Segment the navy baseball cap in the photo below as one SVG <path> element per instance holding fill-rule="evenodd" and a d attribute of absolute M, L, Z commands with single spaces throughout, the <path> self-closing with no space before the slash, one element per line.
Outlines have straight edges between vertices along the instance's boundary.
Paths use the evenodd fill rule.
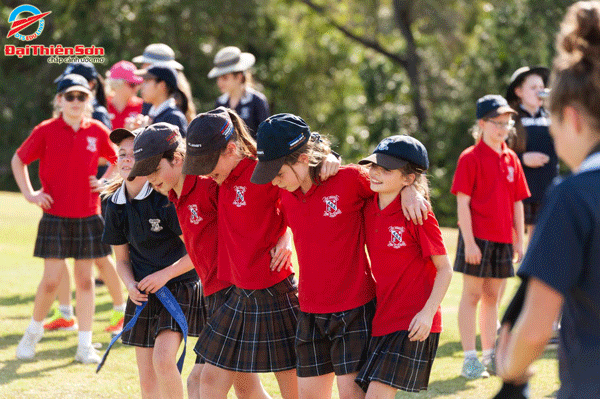
<path fill-rule="evenodd" d="M 164 122 L 160 122 L 140 129 L 134 140 L 134 152 L 135 162 L 127 179 L 132 182 L 138 176 L 147 176 L 155 171 L 162 158 L 164 153 L 171 150 L 175 150 L 178 146 L 180 135 L 178 127 L 174 125 Z"/>
<path fill-rule="evenodd" d="M 418 166 L 423 172 L 429 168 L 428 154 L 424 145 L 418 140 L 410 136 L 404 135 L 395 135 L 384 139 L 380 142 L 372 154 L 358 162 L 362 165 L 372 163 L 376 164 L 390 170 L 401 169 L 410 162 Z"/>
<path fill-rule="evenodd" d="M 134 138 L 141 133 L 145 129 L 142 127 L 131 131 L 127 129 L 123 128 L 116 129 L 111 132 L 109 136 L 110 139 L 114 144 L 119 145 L 124 139 L 129 138 Z"/>
<path fill-rule="evenodd" d="M 489 118 L 493 118 L 497 116 L 502 114 L 509 113 L 516 114 L 517 112 L 509 106 L 506 100 L 500 95 L 490 95 L 492 94 L 481 97 L 477 100 L 476 107 L 476 119 Z"/>
<path fill-rule="evenodd" d="M 290 154 L 300 148 L 309 141 L 311 134 L 310 128 L 301 117 L 287 113 L 283 113 L 269 117 L 259 125 L 257 132 L 257 150 L 258 162 L 251 177 L 251 182 L 257 184 L 265 184 L 271 182 L 277 175 L 284 163 L 285 156 Z"/>
<path fill-rule="evenodd" d="M 72 91 L 80 91 L 91 95 L 91 93 L 88 82 L 85 78 L 80 75 L 76 74 L 68 74 L 58 81 L 57 89 L 57 93 L 66 93 Z"/>
<path fill-rule="evenodd" d="M 91 62 L 78 62 L 69 64 L 60 76 L 54 80 L 54 84 L 58 82 L 67 75 L 72 74 L 76 74 L 84 77 L 88 82 L 97 78 L 98 74 L 94 66 Z"/>
<path fill-rule="evenodd" d="M 144 70 L 136 71 L 136 74 L 141 76 L 145 79 L 151 78 L 157 78 L 165 82 L 167 86 L 168 86 L 174 90 L 178 90 L 178 83 L 177 74 L 176 70 L 170 67 L 166 66 L 154 65 L 149 68 Z"/>
<path fill-rule="evenodd" d="M 234 132 L 234 127 L 226 108 L 222 106 L 208 112 L 199 114 L 191 121 L 188 127 L 186 135 L 186 155 L 183 167 L 183 173 L 191 175 L 207 175 L 211 173 L 217 165 L 221 152 L 220 150 L 225 147 L 232 136 Z"/>

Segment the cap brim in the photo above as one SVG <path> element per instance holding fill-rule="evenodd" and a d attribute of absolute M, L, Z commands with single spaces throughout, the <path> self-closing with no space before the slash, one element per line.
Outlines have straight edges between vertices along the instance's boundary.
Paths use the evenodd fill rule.
<path fill-rule="evenodd" d="M 282 157 L 277 159 L 269 161 L 259 161 L 256 165 L 251 177 L 250 181 L 255 184 L 265 184 L 269 183 L 276 177 L 284 163 L 284 157 Z"/>
<path fill-rule="evenodd" d="M 112 131 L 109 136 L 110 139 L 114 144 L 118 145 L 126 138 L 135 138 L 135 136 L 132 132 L 128 130 L 123 128 L 119 128 Z"/>
<path fill-rule="evenodd" d="M 155 171 L 159 164 L 163 156 L 163 153 L 160 153 L 141 160 L 135 162 L 127 178 L 128 181 L 134 181 L 135 177 L 142 176 L 147 176 L 151 174 Z"/>
<path fill-rule="evenodd" d="M 168 66 L 178 70 L 182 70 L 184 69 L 183 65 L 178 62 L 174 60 L 164 61 L 166 60 L 158 60 L 153 58 L 149 58 L 143 55 L 133 57 L 132 62 L 144 64 L 145 63 L 156 65 L 164 66 Z"/>
<path fill-rule="evenodd" d="M 361 165 L 364 165 L 372 163 L 380 166 L 386 169 L 393 170 L 402 168 L 409 162 L 386 154 L 379 153 L 375 153 L 357 162 Z"/>
<path fill-rule="evenodd" d="M 502 106 L 492 111 L 485 115 L 481 118 L 479 119 L 487 119 L 496 117 L 500 115 L 507 114 L 505 113 L 517 114 L 517 112 L 509 106 Z"/>
<path fill-rule="evenodd" d="M 215 78 L 224 75 L 228 73 L 241 72 L 246 70 L 252 67 L 255 63 L 255 57 L 250 53 L 241 53 L 240 56 L 240 60 L 235 64 L 224 67 L 216 67 L 212 68 L 208 74 L 208 78 Z"/>
<path fill-rule="evenodd" d="M 62 91 L 61 93 L 66 93 L 74 91 L 78 91 L 83 92 L 89 95 L 90 97 L 92 94 L 92 92 L 87 88 L 83 86 L 79 85 L 74 85 L 76 86 L 72 86 Z"/>
<path fill-rule="evenodd" d="M 193 155 L 188 151 L 185 157 L 184 164 L 183 163 L 182 173 L 186 175 L 202 175 L 202 176 L 210 174 L 215 168 L 218 162 L 220 155 L 220 151 L 212 151 L 209 153 L 198 155 Z"/>

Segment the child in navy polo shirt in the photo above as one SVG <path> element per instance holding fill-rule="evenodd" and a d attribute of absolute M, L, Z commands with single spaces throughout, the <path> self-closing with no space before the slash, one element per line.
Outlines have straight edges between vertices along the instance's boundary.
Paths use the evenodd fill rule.
<path fill-rule="evenodd" d="M 127 180 L 134 163 L 134 137 L 141 132 L 163 140 L 170 151 L 174 152 L 181 140 L 176 127 L 162 122 L 133 132 L 123 129 L 115 129 L 110 136 L 111 141 L 119 146 L 117 166 L 119 175 L 103 193 L 108 199 L 103 241 L 111 245 L 115 253 L 118 272 L 129 293 L 125 318 L 125 324 L 133 317 L 137 305 L 148 302 L 133 328 L 122 334 L 123 344 L 136 346 L 136 358 L 139 372 L 142 397 L 183 397 L 183 384 L 178 370 L 176 357 L 182 338 L 182 329 L 154 293 L 165 285 L 177 300 L 188 323 L 188 335 L 197 337 L 204 324 L 204 312 L 202 298 L 202 288 L 182 240 L 182 234 L 174 207 L 165 196 L 152 189 L 144 177 Z"/>
<path fill-rule="evenodd" d="M 557 55 L 554 61 L 549 102 L 549 109 L 552 121 L 550 130 L 558 155 L 574 173 L 549 190 L 526 256 L 517 274 L 527 281 L 522 310 L 517 319 L 503 324 L 499 339 L 497 357 L 497 371 L 504 381 L 518 386 L 531 377 L 530 364 L 544 352 L 545 344 L 552 334 L 553 323 L 562 312 L 562 322 L 559 338 L 559 372 L 561 384 L 556 398 L 600 398 L 600 287 L 600 127 L 600 89 L 597 83 L 600 79 L 600 2 L 576 2 L 568 10 L 556 42 Z"/>
<path fill-rule="evenodd" d="M 377 298 L 377 307 L 373 323 L 373 336 L 369 348 L 369 358 L 356 380 L 367 392 L 367 397 L 394 398 L 398 389 L 411 392 L 427 389 L 431 369 L 437 349 L 442 325 L 440 304 L 451 281 L 452 271 L 436 218 L 431 210 L 423 225 L 412 224 L 402 213 L 400 195 L 405 187 L 415 186 L 424 196 L 428 196 L 427 180 L 424 174 L 429 165 L 426 149 L 419 141 L 409 136 L 400 135 L 384 139 L 377 147 L 373 154 L 358 163 L 369 164 L 370 188 L 377 193 L 365 205 L 366 243 L 376 284 Z"/>
<path fill-rule="evenodd" d="M 465 358 L 461 374 L 465 377 L 471 379 L 489 376 L 489 371 L 493 372 L 493 354 L 498 320 L 497 316 L 499 295 L 504 279 L 514 276 L 513 263 L 513 253 L 517 253 L 517 261 L 521 260 L 523 253 L 524 222 L 522 201 L 530 195 L 520 161 L 514 152 L 508 148 L 505 142 L 513 126 L 512 115 L 516 113 L 500 95 L 487 95 L 477 101 L 476 116 L 478 120 L 474 131 L 476 145 L 469 147 L 460 155 L 451 190 L 457 197 L 459 236 L 454 270 L 463 274 L 463 288 L 458 315 L 458 321 Z M 476 331 L 476 308 L 481 300 L 480 318 L 483 364 L 478 360 L 475 347 Z M 513 242 L 513 229 L 517 234 Z"/>

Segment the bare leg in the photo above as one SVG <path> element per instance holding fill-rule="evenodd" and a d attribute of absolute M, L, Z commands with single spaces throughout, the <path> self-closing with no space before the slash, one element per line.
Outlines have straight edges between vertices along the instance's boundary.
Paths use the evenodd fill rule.
<path fill-rule="evenodd" d="M 76 313 L 79 324 L 79 331 L 92 331 L 92 322 L 95 308 L 94 287 L 92 276 L 92 259 L 81 259 L 79 260 L 75 260 L 74 273 L 74 277 L 76 288 Z"/>
<path fill-rule="evenodd" d="M 482 294 L 483 277 L 481 278 L 463 274 L 463 289 L 458 312 L 458 323 L 463 351 L 468 351 L 475 350 L 476 342 L 476 314 L 477 306 Z"/>
<path fill-rule="evenodd" d="M 188 399 L 200 399 L 200 386 L 201 376 L 204 364 L 195 364 L 187 379 L 187 387 Z"/>
<path fill-rule="evenodd" d="M 59 305 L 66 306 L 70 306 L 71 304 L 72 295 L 71 293 L 70 274 L 65 261 L 63 274 L 58 287 L 58 294 L 57 292 L 58 297 Z"/>
<path fill-rule="evenodd" d="M 232 386 L 235 376 L 235 372 L 219 368 L 208 363 L 204 365 L 201 377 L 200 392 L 201 399 L 226 399 L 229 391 Z"/>
<path fill-rule="evenodd" d="M 56 296 L 59 285 L 63 274 L 66 269 L 66 260 L 49 258 L 44 260 L 44 272 L 41 280 L 38 286 L 34 302 L 33 319 L 38 322 L 42 322 L 46 316 Z"/>
<path fill-rule="evenodd" d="M 333 380 L 335 376 L 333 372 L 324 375 L 312 377 L 302 377 L 298 378 L 299 395 L 300 399 L 330 399 L 332 395 Z"/>
<path fill-rule="evenodd" d="M 394 399 L 396 395 L 397 389 L 391 386 L 381 383 L 377 381 L 371 381 L 366 396 L 367 399 Z"/>
<path fill-rule="evenodd" d="M 497 332 L 499 293 L 501 288 L 505 281 L 505 279 L 495 278 L 485 278 L 483 282 L 482 289 L 480 316 L 480 325 L 482 348 L 484 350 L 493 349 L 495 346 Z"/>
<path fill-rule="evenodd" d="M 124 305 L 124 300 L 123 289 L 114 264 L 110 256 L 103 257 L 94 259 L 94 262 L 107 288 L 112 299 L 113 305 L 115 306 Z"/>
<path fill-rule="evenodd" d="M 137 347 L 135 347 L 136 353 L 136 357 L 138 368 L 142 398 L 143 399 L 160 399 L 160 394 L 158 389 L 157 376 L 154 369 L 153 362 L 153 348 Z"/>
<path fill-rule="evenodd" d="M 298 379 L 296 373 L 296 369 L 286 370 L 287 371 L 275 372 L 274 374 L 278 382 L 281 394 L 283 399 L 298 399 Z"/>
<path fill-rule="evenodd" d="M 258 374 L 254 373 L 245 373 L 239 372 L 234 375 L 233 386 L 238 399 L 271 399 L 267 392 L 265 391 Z"/>
<path fill-rule="evenodd" d="M 183 389 L 183 384 L 181 376 L 177 367 L 177 354 L 182 338 L 181 333 L 175 332 L 170 330 L 166 330 L 159 333 L 156 339 L 153 354 L 153 361 L 154 369 L 157 375 L 159 390 L 162 398 L 172 398 L 183 399 L 184 394 Z"/>
<path fill-rule="evenodd" d="M 355 379 L 359 372 L 353 372 L 355 373 L 344 374 L 346 375 L 337 376 L 337 382 L 339 393 L 339 399 L 360 399 L 365 398 L 365 393 L 355 381 Z"/>

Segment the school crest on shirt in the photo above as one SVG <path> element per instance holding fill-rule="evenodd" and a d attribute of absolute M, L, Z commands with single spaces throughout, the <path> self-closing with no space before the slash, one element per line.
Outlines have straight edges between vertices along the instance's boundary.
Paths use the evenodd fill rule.
<path fill-rule="evenodd" d="M 510 166 L 508 166 L 507 169 L 508 171 L 507 180 L 512 183 L 513 181 L 514 183 L 514 174 L 515 170 L 514 167 Z"/>
<path fill-rule="evenodd" d="M 325 204 L 325 211 L 323 215 L 323 216 L 327 216 L 332 218 L 338 215 L 339 214 L 341 214 L 341 210 L 339 210 L 338 206 L 339 196 L 335 195 L 333 196 L 329 196 L 323 197 L 323 201 Z"/>
<path fill-rule="evenodd" d="M 187 205 L 190 212 L 190 223 L 194 224 L 198 224 L 204 219 L 199 215 L 198 211 L 198 208 L 196 204 Z"/>
<path fill-rule="evenodd" d="M 97 138 L 95 137 L 89 137 L 88 135 L 87 140 L 87 147 L 86 149 L 91 152 L 96 152 L 97 150 Z"/>
<path fill-rule="evenodd" d="M 249 108 L 247 107 L 242 107 L 240 111 L 239 117 L 240 116 L 243 120 L 248 119 L 250 115 L 249 112 Z"/>
<path fill-rule="evenodd" d="M 149 229 L 153 232 L 160 232 L 163 228 L 160 224 L 161 220 L 159 219 L 150 219 L 148 220 L 151 225 L 151 229 Z"/>
<path fill-rule="evenodd" d="M 391 234 L 391 238 L 387 245 L 388 247 L 392 247 L 395 249 L 402 248 L 400 247 L 406 246 L 406 244 L 403 240 L 402 235 L 404 231 L 404 227 L 394 226 L 389 226 L 388 230 Z"/>
<path fill-rule="evenodd" d="M 233 186 L 236 196 L 233 202 L 234 205 L 238 207 L 245 206 L 246 204 L 245 197 L 245 193 L 247 188 L 244 186 Z"/>

